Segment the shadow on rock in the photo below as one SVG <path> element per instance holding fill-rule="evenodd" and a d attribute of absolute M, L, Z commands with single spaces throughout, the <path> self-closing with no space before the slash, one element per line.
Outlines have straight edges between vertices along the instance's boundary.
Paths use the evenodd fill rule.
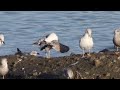
<path fill-rule="evenodd" d="M 52 73 L 44 73 L 36 77 L 39 79 L 62 79 L 66 78 L 59 75 Z"/>

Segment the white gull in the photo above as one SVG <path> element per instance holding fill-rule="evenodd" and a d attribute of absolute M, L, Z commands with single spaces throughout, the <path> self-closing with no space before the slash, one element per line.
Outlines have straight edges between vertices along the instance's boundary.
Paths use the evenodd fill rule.
<path fill-rule="evenodd" d="M 91 50 L 94 44 L 93 41 L 92 34 L 92 30 L 88 28 L 87 30 L 86 28 L 85 35 L 84 33 L 83 37 L 80 38 L 79 43 L 80 47 L 83 51 L 83 56 L 81 57 L 84 57 L 85 51 L 86 50 L 88 50 L 89 52 L 89 56 L 90 54 L 90 50 Z"/>

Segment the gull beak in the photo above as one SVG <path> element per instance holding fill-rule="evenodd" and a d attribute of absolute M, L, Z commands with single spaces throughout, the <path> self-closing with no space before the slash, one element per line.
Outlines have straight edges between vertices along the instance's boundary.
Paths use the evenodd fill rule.
<path fill-rule="evenodd" d="M 36 45 L 39 43 L 37 42 L 32 43 Z"/>
<path fill-rule="evenodd" d="M 40 55 L 40 53 L 37 53 L 37 55 Z"/>
<path fill-rule="evenodd" d="M 4 44 L 5 44 L 4 40 L 3 43 Z"/>

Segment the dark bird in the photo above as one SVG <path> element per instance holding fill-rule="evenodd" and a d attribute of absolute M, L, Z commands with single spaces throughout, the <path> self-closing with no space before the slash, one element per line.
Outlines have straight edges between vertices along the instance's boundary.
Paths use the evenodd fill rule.
<path fill-rule="evenodd" d="M 17 53 L 16 51 L 15 55 L 19 55 L 22 56 L 23 55 L 22 51 L 18 48 L 17 49 Z"/>

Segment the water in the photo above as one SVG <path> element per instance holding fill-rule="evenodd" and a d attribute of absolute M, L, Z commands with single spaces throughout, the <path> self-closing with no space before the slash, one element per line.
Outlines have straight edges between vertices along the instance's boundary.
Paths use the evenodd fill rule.
<path fill-rule="evenodd" d="M 84 34 L 86 28 L 90 27 L 93 31 L 94 42 L 95 44 L 93 49 L 92 52 L 97 52 L 105 48 L 110 49 L 110 50 L 113 49 L 113 42 L 112 42 L 114 31 L 115 29 L 120 27 L 120 11 L 0 11 L 0 32 L 4 34 L 5 36 L 5 42 L 6 44 L 1 47 L 0 48 L 0 56 L 2 55 L 6 55 L 13 54 L 16 52 L 16 48 L 20 48 L 21 51 L 26 52 L 30 52 L 33 50 L 39 51 L 41 55 L 44 55 L 44 52 L 39 50 L 38 46 L 32 45 L 32 43 L 39 39 L 41 37 L 52 32 L 58 33 L 57 34 L 58 36 L 60 41 L 64 44 L 69 46 L 70 47 L 70 51 L 66 53 L 62 54 L 53 50 L 52 50 L 51 54 L 56 57 L 59 56 L 69 55 L 70 53 L 74 53 L 79 54 L 77 53 L 82 53 L 82 51 L 79 46 L 79 41 L 80 37 Z"/>

